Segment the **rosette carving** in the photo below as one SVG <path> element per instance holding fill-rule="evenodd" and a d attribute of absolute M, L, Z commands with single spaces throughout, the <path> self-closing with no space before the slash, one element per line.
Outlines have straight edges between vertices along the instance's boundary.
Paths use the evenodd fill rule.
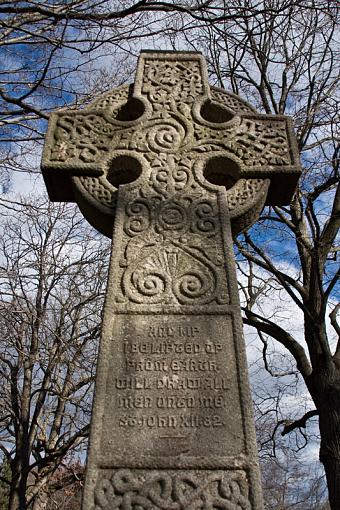
<path fill-rule="evenodd" d="M 158 215 L 157 222 L 157 230 L 162 231 L 176 231 L 178 232 L 186 230 L 188 227 L 188 222 L 187 213 L 185 209 L 177 203 L 172 201 L 168 202 L 163 202 Z"/>

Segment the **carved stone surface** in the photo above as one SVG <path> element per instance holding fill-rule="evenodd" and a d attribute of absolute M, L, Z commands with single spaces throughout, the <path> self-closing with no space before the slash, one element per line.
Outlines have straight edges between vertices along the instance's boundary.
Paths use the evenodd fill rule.
<path fill-rule="evenodd" d="M 143 174 L 153 167 L 153 184 L 157 191 L 172 192 L 166 180 L 171 175 L 176 192 L 188 187 L 187 177 L 193 173 L 199 162 L 207 172 L 216 174 L 222 183 L 227 184 L 227 201 L 233 205 L 230 209 L 233 232 L 237 233 L 254 222 L 267 195 L 267 203 L 278 204 L 288 202 L 299 174 L 298 154 L 289 118 L 281 116 L 259 115 L 246 103 L 235 95 L 208 86 L 204 59 L 199 56 L 194 58 L 184 54 L 179 58 L 175 55 L 162 59 L 149 56 L 141 58 L 132 97 L 127 86 L 120 87 L 104 95 L 83 111 L 52 114 L 43 157 L 43 171 L 51 199 L 80 201 L 88 218 L 97 228 L 110 237 L 114 220 L 117 188 L 114 183 L 123 171 L 122 166 L 135 166 L 133 173 L 143 170 Z M 237 203 L 240 196 L 247 202 L 247 212 Z M 76 190 L 72 191 L 70 180 L 75 175 L 83 176 L 73 179 Z M 265 179 L 270 168 L 271 183 Z M 285 181 L 284 189 L 279 185 L 283 177 Z M 235 179 L 225 179 L 232 174 Z"/>
<path fill-rule="evenodd" d="M 288 202 L 299 174 L 298 156 L 290 123 L 286 117 L 260 115 L 236 95 L 209 87 L 204 58 L 196 53 L 143 52 L 140 57 L 134 86 L 117 88 L 101 97 L 85 110 L 70 112 L 57 112 L 51 116 L 43 157 L 43 172 L 51 200 L 76 200 L 87 218 L 96 228 L 113 239 L 113 245 L 98 364 L 83 510 L 140 509 L 164 509 L 171 510 L 209 509 L 258 510 L 262 508 L 260 481 L 233 254 L 232 235 L 250 226 L 257 218 L 264 204 L 279 204 Z"/>
<path fill-rule="evenodd" d="M 98 480 L 95 490 L 95 510 L 105 510 L 118 509 L 131 510 L 135 508 L 159 510 L 197 510 L 201 509 L 210 510 L 251 510 L 251 505 L 248 495 L 247 475 L 244 471 L 238 470 L 228 472 L 219 470 L 214 471 L 164 470 L 160 471 L 144 470 L 116 470 L 102 473 L 102 477 Z"/>

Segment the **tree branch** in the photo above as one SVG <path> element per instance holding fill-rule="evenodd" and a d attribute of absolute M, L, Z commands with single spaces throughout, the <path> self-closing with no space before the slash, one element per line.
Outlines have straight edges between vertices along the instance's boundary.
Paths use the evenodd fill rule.
<path fill-rule="evenodd" d="M 312 372 L 312 368 L 303 347 L 287 332 L 279 326 L 271 321 L 260 316 L 248 309 L 243 307 L 242 309 L 246 315 L 243 319 L 244 324 L 249 325 L 266 334 L 267 334 L 279 342 L 292 354 L 296 361 L 297 367 L 300 371 L 305 381 L 307 381 Z"/>
<path fill-rule="evenodd" d="M 41 117 L 47 119 L 50 117 L 48 115 L 42 112 L 33 106 L 26 103 L 20 99 L 15 98 L 10 96 L 6 94 L 2 88 L 0 88 L 0 95 L 2 99 L 12 104 L 14 104 L 20 107 L 23 111 L 36 114 L 39 117 Z"/>
<path fill-rule="evenodd" d="M 283 437 L 292 431 L 297 428 L 306 428 L 306 424 L 309 419 L 320 414 L 317 410 L 312 410 L 310 411 L 309 411 L 302 417 L 298 420 L 292 422 L 287 420 L 284 422 L 285 424 L 284 428 L 281 434 Z"/>

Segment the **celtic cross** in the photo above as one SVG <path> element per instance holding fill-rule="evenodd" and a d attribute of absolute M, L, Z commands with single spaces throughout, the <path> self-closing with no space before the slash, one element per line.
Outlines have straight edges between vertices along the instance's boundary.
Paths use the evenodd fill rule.
<path fill-rule="evenodd" d="M 83 505 L 84 510 L 143 508 L 186 510 L 197 508 L 238 508 L 246 510 L 262 508 L 260 484 L 232 245 L 232 236 L 250 226 L 257 218 L 265 203 L 276 205 L 289 203 L 299 175 L 298 153 L 290 120 L 282 116 L 261 115 L 237 96 L 209 86 L 205 62 L 201 54 L 186 52 L 141 52 L 133 88 L 120 87 L 102 96 L 84 110 L 57 112 L 51 115 L 44 151 L 42 168 L 50 198 L 55 201 L 76 201 L 85 216 L 95 228 L 113 239 L 112 252 L 99 355 L 85 491 Z"/>

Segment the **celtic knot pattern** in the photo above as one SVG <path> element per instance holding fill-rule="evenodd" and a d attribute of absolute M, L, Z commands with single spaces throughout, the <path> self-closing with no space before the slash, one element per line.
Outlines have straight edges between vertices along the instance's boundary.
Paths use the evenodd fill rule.
<path fill-rule="evenodd" d="M 172 62 L 166 61 L 161 63 L 152 59 L 146 59 L 143 81 L 142 92 L 147 95 L 151 103 L 155 104 L 157 110 L 161 110 L 168 109 L 173 101 L 181 103 L 189 100 L 194 101 L 196 97 L 203 93 L 203 86 L 200 66 L 198 62 L 188 60 L 181 62 Z"/>
<path fill-rule="evenodd" d="M 113 211 L 115 210 L 116 204 L 116 193 L 113 188 L 108 188 L 107 184 L 100 178 L 91 177 L 87 176 L 80 176 L 79 180 L 85 191 L 90 195 L 95 198 L 97 202 Z"/>
<path fill-rule="evenodd" d="M 228 203 L 228 207 L 231 215 L 235 209 L 242 207 L 251 201 L 261 190 L 264 184 L 262 179 L 242 179 L 234 186 L 227 193 Z"/>
<path fill-rule="evenodd" d="M 232 111 L 239 113 L 253 113 L 256 111 L 252 107 L 238 96 L 230 93 L 226 93 L 226 91 L 222 89 L 219 89 L 215 87 L 211 87 L 211 96 L 213 100 L 226 106 Z"/>
<path fill-rule="evenodd" d="M 248 493 L 246 473 L 242 471 L 229 472 L 225 471 L 153 471 L 135 470 L 132 474 L 131 470 L 120 470 L 112 473 L 111 477 L 103 477 L 97 484 L 95 491 L 95 510 L 131 510 L 135 509 L 144 510 L 251 510 Z"/>
<path fill-rule="evenodd" d="M 129 85 L 123 85 L 125 86 L 118 87 L 102 95 L 91 104 L 91 109 L 96 109 L 103 110 L 110 113 L 111 118 L 117 118 L 118 113 L 121 106 L 125 105 L 129 97 Z"/>

